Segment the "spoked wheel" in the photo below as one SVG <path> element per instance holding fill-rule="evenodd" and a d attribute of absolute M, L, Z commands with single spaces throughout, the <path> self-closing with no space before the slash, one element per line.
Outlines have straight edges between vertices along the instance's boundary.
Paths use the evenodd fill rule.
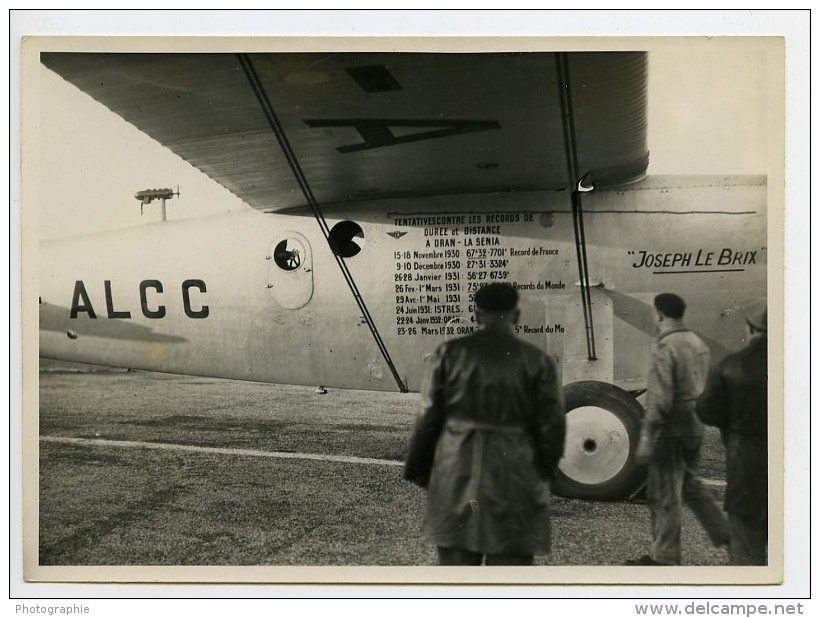
<path fill-rule="evenodd" d="M 566 409 L 567 431 L 564 454 L 552 485 L 552 491 L 559 496 L 597 500 L 619 500 L 629 498 L 644 482 L 646 474 L 645 467 L 637 465 L 633 458 L 639 435 L 643 408 L 633 397 L 618 387 L 599 381 L 581 381 L 564 386 Z"/>

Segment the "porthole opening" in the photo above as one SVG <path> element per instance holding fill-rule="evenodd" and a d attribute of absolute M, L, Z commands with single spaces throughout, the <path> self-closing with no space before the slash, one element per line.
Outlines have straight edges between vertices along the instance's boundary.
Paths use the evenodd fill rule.
<path fill-rule="evenodd" d="M 277 244 L 274 250 L 273 258 L 278 267 L 283 270 L 290 271 L 296 270 L 302 265 L 302 261 L 305 255 L 305 250 L 301 243 L 291 238 L 283 240 Z"/>
<path fill-rule="evenodd" d="M 337 254 L 344 258 L 353 257 L 364 249 L 365 236 L 361 227 L 353 221 L 347 220 L 337 223 L 330 231 L 329 242 L 332 250 Z"/>

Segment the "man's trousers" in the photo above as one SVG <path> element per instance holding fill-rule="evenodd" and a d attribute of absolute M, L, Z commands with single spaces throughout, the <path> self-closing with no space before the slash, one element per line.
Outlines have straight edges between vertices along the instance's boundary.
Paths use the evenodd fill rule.
<path fill-rule="evenodd" d="M 730 545 L 729 549 L 730 559 L 730 564 L 742 566 L 751 565 L 767 565 L 768 522 L 739 517 L 730 513 L 729 517 L 730 529 Z"/>
<path fill-rule="evenodd" d="M 694 513 L 715 546 L 729 545 L 729 528 L 727 518 L 709 491 L 697 477 L 697 468 L 699 463 L 702 437 L 659 437 L 655 446 L 652 459 L 648 467 L 648 497 L 652 526 L 652 543 L 649 555 L 658 562 L 676 565 L 681 564 L 681 531 L 682 503 L 686 504 Z"/>

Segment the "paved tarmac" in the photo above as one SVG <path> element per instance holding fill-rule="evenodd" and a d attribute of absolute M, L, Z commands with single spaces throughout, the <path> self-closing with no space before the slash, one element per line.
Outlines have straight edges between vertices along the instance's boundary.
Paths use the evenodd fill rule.
<path fill-rule="evenodd" d="M 320 395 L 314 387 L 286 386 L 138 372 L 60 370 L 53 367 L 40 373 L 39 504 L 39 564 L 52 566 L 434 566 L 436 552 L 419 538 L 424 492 L 401 480 L 401 466 L 417 406 L 417 395 L 331 389 Z M 536 565 L 613 566 L 647 551 L 649 540 L 649 515 L 644 504 L 599 503 L 553 497 L 553 552 L 537 557 Z M 684 564 L 705 566 L 726 564 L 726 552 L 714 549 L 689 512 L 684 513 Z M 710 433 L 706 444 L 703 471 L 718 499 L 722 499 L 723 459 L 717 433 Z"/>

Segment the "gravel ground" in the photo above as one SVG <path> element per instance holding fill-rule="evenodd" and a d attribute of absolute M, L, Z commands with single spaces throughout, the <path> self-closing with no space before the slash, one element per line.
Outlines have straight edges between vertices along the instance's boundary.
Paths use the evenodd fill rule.
<path fill-rule="evenodd" d="M 435 564 L 435 552 L 418 537 L 424 497 L 422 490 L 401 481 L 399 466 L 268 458 L 203 451 L 158 450 L 40 441 L 39 556 L 40 565 L 147 565 L 422 566 Z M 416 395 L 340 390 L 318 395 L 310 388 L 129 372 L 52 372 L 40 374 L 40 436 L 175 444 L 204 447 L 352 456 L 402 461 L 415 412 Z M 646 506 L 638 503 L 599 503 L 553 497 L 553 552 L 536 558 L 539 565 L 616 565 L 646 552 L 649 540 L 649 518 Z M 684 520 L 684 563 L 688 565 L 725 565 L 726 553 L 713 549 L 688 510 Z M 717 480 L 724 479 L 723 454 L 716 432 L 709 432 L 704 450 L 703 477 Z M 715 497 L 722 500 L 722 487 L 715 486 Z"/>

